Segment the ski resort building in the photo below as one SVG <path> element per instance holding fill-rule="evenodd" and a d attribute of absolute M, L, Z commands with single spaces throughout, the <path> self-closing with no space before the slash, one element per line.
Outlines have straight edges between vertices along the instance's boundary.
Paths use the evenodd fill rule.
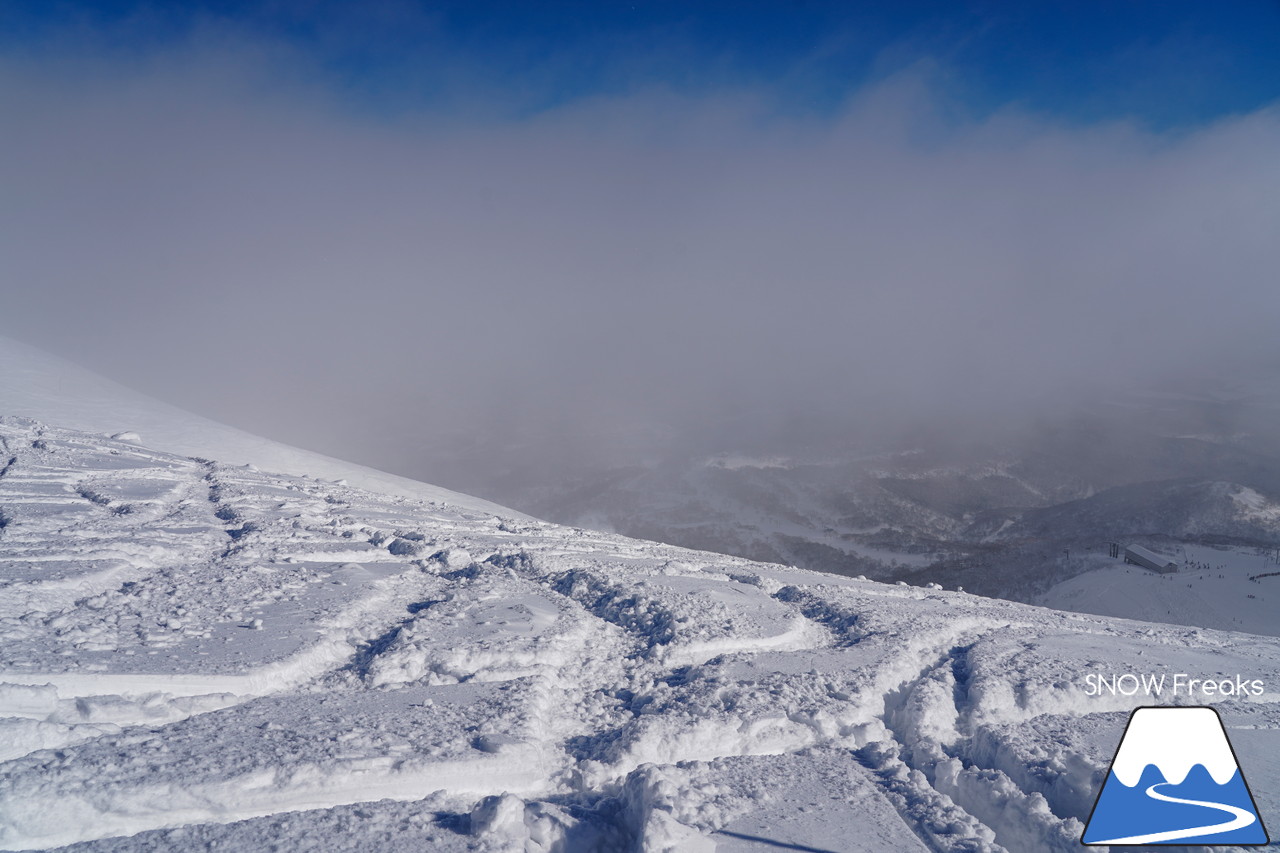
<path fill-rule="evenodd" d="M 1178 572 L 1178 564 L 1167 557 L 1156 553 L 1137 545 L 1125 546 L 1124 553 L 1124 559 L 1125 563 L 1138 565 L 1162 574 Z"/>

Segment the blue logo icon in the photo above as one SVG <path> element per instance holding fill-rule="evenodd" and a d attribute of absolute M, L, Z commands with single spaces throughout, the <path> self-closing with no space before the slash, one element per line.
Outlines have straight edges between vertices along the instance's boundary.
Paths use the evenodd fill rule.
<path fill-rule="evenodd" d="M 1212 707 L 1140 707 L 1133 712 L 1081 840 L 1084 845 L 1266 845 L 1270 841 L 1218 714 Z"/>

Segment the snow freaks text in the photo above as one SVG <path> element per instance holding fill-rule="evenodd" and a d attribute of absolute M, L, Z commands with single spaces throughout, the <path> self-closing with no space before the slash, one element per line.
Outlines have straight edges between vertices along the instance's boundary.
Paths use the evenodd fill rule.
<path fill-rule="evenodd" d="M 1085 694 L 1089 696 L 1129 696 L 1142 695 L 1154 697 L 1171 696 L 1192 696 L 1204 698 L 1262 696 L 1266 691 L 1264 683 L 1261 679 L 1247 679 L 1241 675 L 1206 678 L 1193 677 L 1185 673 L 1164 674 L 1114 673 L 1091 673 L 1085 676 Z"/>

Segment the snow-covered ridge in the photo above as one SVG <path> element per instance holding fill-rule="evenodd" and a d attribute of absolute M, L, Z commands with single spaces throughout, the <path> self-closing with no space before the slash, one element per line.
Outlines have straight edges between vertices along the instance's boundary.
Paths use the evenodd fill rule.
<path fill-rule="evenodd" d="M 1280 506 L 1251 488 L 1241 486 L 1232 490 L 1230 497 L 1238 505 L 1241 515 L 1247 518 L 1260 521 L 1275 522 L 1280 521 Z"/>
<path fill-rule="evenodd" d="M 61 358 L 0 335 L 0 416 L 19 416 L 74 429 L 111 435 L 132 433 L 150 447 L 184 455 L 210 458 L 232 464 L 252 464 L 267 470 L 319 478 L 345 480 L 354 485 L 377 492 L 452 504 L 467 509 L 523 518 L 522 514 L 491 502 L 280 443 L 204 418 L 137 392 Z"/>
<path fill-rule="evenodd" d="M 1068 614 L 941 590 L 885 585 L 709 554 L 168 453 L 139 443 L 9 417 L 0 430 L 0 850 L 83 844 L 77 850 L 254 849 L 569 851 L 748 851 L 762 844 L 848 851 L 1072 851 L 1128 713 L 1144 697 L 1086 696 L 1083 673 L 1131 666 L 1208 675 L 1242 672 L 1280 685 L 1280 640 Z M 1259 702 L 1224 702 L 1222 711 L 1274 746 L 1280 712 L 1273 687 Z M 1280 779 L 1250 771 L 1258 790 L 1280 790 Z"/>
<path fill-rule="evenodd" d="M 734 470 L 749 468 L 763 469 L 768 468 L 788 468 L 794 464 L 789 457 L 775 456 L 759 457 L 734 454 L 721 454 L 704 460 L 703 465 L 707 467 Z"/>

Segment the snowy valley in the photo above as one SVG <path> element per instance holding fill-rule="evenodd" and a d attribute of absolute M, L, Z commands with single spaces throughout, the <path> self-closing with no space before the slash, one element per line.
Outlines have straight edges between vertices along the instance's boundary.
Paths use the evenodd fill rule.
<path fill-rule="evenodd" d="M 642 437 L 619 435 L 601 441 L 612 450 L 572 466 L 567 451 L 512 442 L 500 434 L 445 442 L 429 457 L 443 460 L 459 446 L 471 449 L 453 464 L 439 463 L 452 485 L 525 510 L 538 517 L 759 560 L 919 586 L 933 583 L 1002 598 L 1100 614 L 1264 633 L 1280 632 L 1280 583 L 1252 586 L 1250 576 L 1280 569 L 1280 449 L 1273 439 L 1280 429 L 1280 397 L 1271 381 L 1222 378 L 1189 385 L 1179 393 L 1144 390 L 1067 409 L 1059 418 L 988 426 L 980 436 L 934 432 L 859 446 L 857 427 L 807 443 L 785 438 L 741 452 L 685 455 L 678 437 L 658 430 Z M 1167 554 L 1186 568 L 1211 565 L 1215 571 L 1173 585 L 1139 572 L 1126 574 L 1122 563 L 1109 555 L 1111 543 L 1143 545 Z M 719 432 L 732 436 L 735 426 L 727 422 Z"/>

